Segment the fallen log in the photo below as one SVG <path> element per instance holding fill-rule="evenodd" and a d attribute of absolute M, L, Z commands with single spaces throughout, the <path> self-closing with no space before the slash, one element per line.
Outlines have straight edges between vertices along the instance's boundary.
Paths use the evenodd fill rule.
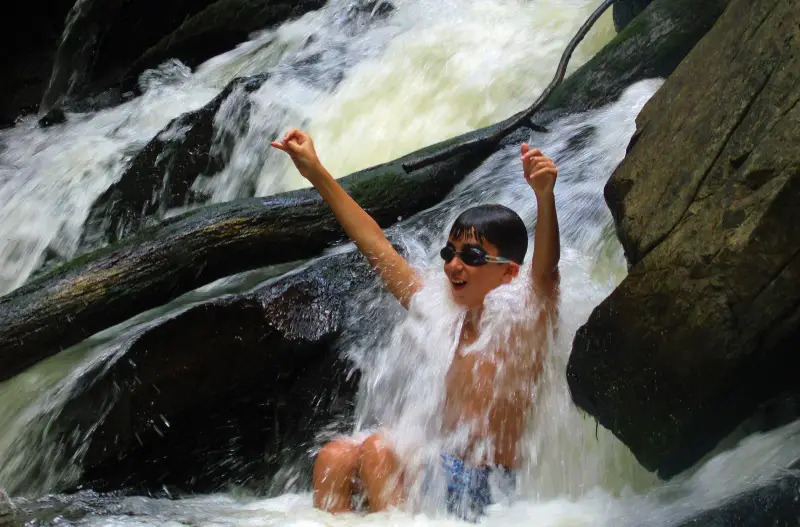
<path fill-rule="evenodd" d="M 344 240 L 344 234 L 318 193 L 310 188 L 268 197 L 243 200 L 207 207 L 167 221 L 113 245 L 75 259 L 0 299 L 0 380 L 6 379 L 38 361 L 92 334 L 218 278 L 250 269 L 314 256 L 332 244 Z M 441 200 L 460 179 L 476 167 L 491 151 L 491 144 L 407 172 L 402 167 L 405 158 L 356 173 L 341 180 L 343 186 L 384 228 L 404 217 L 431 206 Z M 439 146 L 408 157 L 418 160 L 438 151 Z"/>
<path fill-rule="evenodd" d="M 206 207 L 172 219 L 113 245 L 79 257 L 50 271 L 0 300 L 0 380 L 7 379 L 42 359 L 97 332 L 216 279 L 258 267 L 311 257 L 345 236 L 315 190 L 308 189 L 265 198 L 255 198 Z M 537 108 L 546 104 L 542 119 L 594 104 L 579 90 L 587 90 L 606 103 L 610 93 L 620 94 L 624 86 L 652 75 L 654 68 L 641 64 L 656 60 L 663 75 L 667 55 L 675 66 L 691 47 L 686 39 L 699 39 L 711 21 L 697 22 L 697 13 L 689 8 L 666 10 L 665 6 L 679 4 L 685 7 L 686 1 L 657 0 L 639 16 L 647 22 L 633 24 L 558 88 L 551 86 L 563 107 L 554 107 L 552 100 L 542 96 L 536 105 L 503 122 L 449 140 L 341 179 L 342 186 L 384 226 L 436 204 L 465 176 L 493 152 L 530 135 L 531 118 L 539 116 Z M 634 71 L 622 78 L 606 72 Z M 672 17 L 664 28 L 657 23 L 668 19 L 666 12 Z M 575 92 L 563 92 L 565 84 L 574 87 Z M 687 33 L 686 26 L 696 28 Z"/>

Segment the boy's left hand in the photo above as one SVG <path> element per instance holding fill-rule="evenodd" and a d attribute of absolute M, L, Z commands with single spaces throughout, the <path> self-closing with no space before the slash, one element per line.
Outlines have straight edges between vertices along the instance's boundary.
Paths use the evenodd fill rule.
<path fill-rule="evenodd" d="M 552 192 L 554 188 L 558 173 L 556 166 L 552 159 L 548 158 L 537 148 L 531 149 L 527 143 L 522 143 L 521 148 L 523 171 L 525 179 L 537 195 Z"/>

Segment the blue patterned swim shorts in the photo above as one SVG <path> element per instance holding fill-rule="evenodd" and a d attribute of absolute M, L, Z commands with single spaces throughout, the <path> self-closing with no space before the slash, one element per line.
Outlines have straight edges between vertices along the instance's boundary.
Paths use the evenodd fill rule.
<path fill-rule="evenodd" d="M 459 458 L 450 454 L 442 453 L 441 458 L 447 485 L 446 499 L 448 512 L 462 519 L 473 522 L 477 522 L 484 513 L 486 507 L 496 501 L 492 495 L 493 482 L 500 492 L 510 494 L 515 487 L 516 479 L 513 471 L 500 467 L 478 466 L 469 465 Z"/>

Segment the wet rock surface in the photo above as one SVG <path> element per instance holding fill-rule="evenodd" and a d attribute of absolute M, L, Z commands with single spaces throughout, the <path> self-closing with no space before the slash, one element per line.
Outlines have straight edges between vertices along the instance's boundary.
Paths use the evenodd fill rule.
<path fill-rule="evenodd" d="M 296 1 L 274 0 L 217 0 L 201 11 L 187 18 L 173 31 L 156 42 L 129 65 L 124 76 L 124 85 L 132 87 L 132 82 L 141 71 L 153 67 L 170 58 L 178 58 L 186 64 L 192 67 L 247 40 L 253 31 L 269 28 L 288 19 L 298 17 L 307 12 L 322 7 L 326 0 L 304 0 Z"/>
<path fill-rule="evenodd" d="M 232 295 L 197 305 L 138 334 L 111 365 L 101 364 L 77 384 L 89 387 L 70 401 L 57 422 L 66 431 L 99 423 L 87 440 L 81 484 L 97 491 L 122 489 L 160 493 L 211 492 L 233 484 L 268 492 L 266 481 L 282 466 L 294 467 L 280 482 L 299 477 L 295 484 L 306 483 L 316 434 L 329 423 L 347 424 L 358 379 L 347 362 L 339 358 L 336 343 L 356 307 L 354 300 L 357 293 L 376 284 L 373 273 L 360 255 L 349 253 L 319 261 L 303 271 L 279 279 L 248 294 Z M 270 484 L 284 490 L 274 479 Z"/>
<path fill-rule="evenodd" d="M 691 466 L 762 404 L 777 395 L 800 392 L 796 374 L 800 361 L 796 346 L 800 332 L 800 231 L 794 227 L 800 219 L 797 198 L 800 194 L 800 95 L 796 89 L 800 76 L 800 5 L 791 0 L 734 0 L 714 28 L 697 46 L 642 111 L 627 156 L 608 183 L 605 194 L 631 267 L 629 275 L 595 311 L 576 335 L 567 373 L 573 399 L 627 444 L 644 466 L 667 478 Z"/>
<path fill-rule="evenodd" d="M 774 481 L 747 492 L 728 501 L 718 507 L 703 512 L 679 525 L 679 527 L 721 527 L 725 526 L 750 527 L 796 527 L 800 521 L 800 477 L 796 474 L 788 474 Z"/>
<path fill-rule="evenodd" d="M 614 23 L 617 31 L 621 31 L 639 14 L 653 1 L 651 0 L 616 0 L 613 7 L 613 13 Z"/>

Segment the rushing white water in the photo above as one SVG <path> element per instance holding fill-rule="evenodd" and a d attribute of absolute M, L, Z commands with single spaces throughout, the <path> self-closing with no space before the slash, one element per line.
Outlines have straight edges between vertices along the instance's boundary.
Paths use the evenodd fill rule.
<path fill-rule="evenodd" d="M 243 195 L 264 195 L 304 185 L 284 158 L 268 148 L 267 141 L 294 125 L 310 128 L 323 152 L 337 152 L 326 159 L 334 174 L 342 175 L 506 117 L 529 104 L 546 85 L 568 40 L 596 5 L 593 0 L 491 0 L 477 3 L 463 0 L 400 0 L 388 17 L 369 10 L 353 11 L 357 3 L 347 0 L 334 0 L 322 9 L 285 24 L 203 64 L 193 74 L 173 62 L 141 78 L 147 94 L 114 108 L 94 113 L 68 115 L 68 123 L 42 130 L 33 116 L 0 134 L 0 294 L 21 285 L 50 251 L 67 258 L 75 252 L 85 218 L 94 199 L 120 177 L 132 156 L 172 119 L 207 103 L 234 77 L 269 72 L 271 78 L 253 97 L 253 117 L 243 137 L 238 138 L 228 167 L 214 178 L 200 177 L 196 186 L 220 201 Z M 606 16 L 576 53 L 571 66 L 580 65 L 614 33 Z"/>
<path fill-rule="evenodd" d="M 197 182 L 219 201 L 251 193 L 264 194 L 304 185 L 280 154 L 266 148 L 266 140 L 294 124 L 312 131 L 323 161 L 338 175 L 399 156 L 411 150 L 500 119 L 529 104 L 549 79 L 564 44 L 597 2 L 587 0 L 491 1 L 399 0 L 390 16 L 354 19 L 348 2 L 339 2 L 268 32 L 190 72 L 174 63 L 145 76 L 146 94 L 119 107 L 90 114 L 71 114 L 69 124 L 41 131 L 30 120 L 0 134 L 0 240 L 0 293 L 21 284 L 49 248 L 66 255 L 72 254 L 91 201 L 119 176 L 132 155 L 175 116 L 206 104 L 234 76 L 269 71 L 271 79 L 252 96 L 250 126 L 237 140 L 231 163 L 217 176 Z M 548 352 L 524 449 L 527 459 L 514 501 L 493 506 L 484 522 L 489 525 L 634 525 L 671 523 L 781 473 L 800 453 L 799 424 L 752 437 L 666 485 L 641 468 L 624 445 L 573 406 L 563 374 L 575 331 L 625 274 L 625 265 L 601 191 L 606 180 L 623 156 L 639 110 L 661 83 L 656 79 L 632 86 L 617 103 L 600 110 L 564 118 L 530 140 L 558 162 L 560 174 L 556 191 L 563 243 L 560 329 Z M 41 363 L 0 386 L 0 487 L 43 494 L 74 478 L 80 468 L 80 452 L 66 451 L 49 429 L 60 409 L 80 386 L 80 374 L 98 364 L 111 364 L 130 337 L 196 301 L 253 286 L 249 283 L 217 283 L 103 333 Z M 404 316 L 389 297 L 368 292 L 355 316 L 381 316 L 343 347 L 364 371 L 356 422 L 366 428 L 378 418 L 409 424 L 395 439 L 410 442 L 424 438 L 424 430 L 410 426 L 424 416 L 431 391 L 422 388 L 439 382 L 449 360 L 447 345 L 429 345 L 446 333 L 456 314 L 433 285 L 426 295 L 440 310 L 437 317 Z M 334 516 L 312 509 L 310 494 L 289 487 L 283 495 L 267 499 L 235 492 L 172 501 L 135 497 L 96 496 L 90 493 L 56 498 L 85 508 L 72 525 L 268 525 L 273 526 L 454 525 L 463 523 L 445 516 L 435 503 L 413 513 L 406 511 Z M 436 255 L 455 216 L 470 204 L 500 202 L 516 210 L 530 227 L 535 223 L 535 199 L 521 176 L 517 145 L 495 154 L 463 181 L 440 205 L 391 229 L 392 235 L 407 246 L 411 260 L 435 285 L 441 264 Z M 522 281 L 495 296 L 494 311 L 502 318 L 514 315 Z M 611 33 L 608 19 L 580 50 L 572 67 L 585 60 Z M 223 107 L 216 126 L 226 126 Z M 421 334 L 428 346 L 413 347 Z M 396 405 L 398 394 L 408 404 Z"/>

